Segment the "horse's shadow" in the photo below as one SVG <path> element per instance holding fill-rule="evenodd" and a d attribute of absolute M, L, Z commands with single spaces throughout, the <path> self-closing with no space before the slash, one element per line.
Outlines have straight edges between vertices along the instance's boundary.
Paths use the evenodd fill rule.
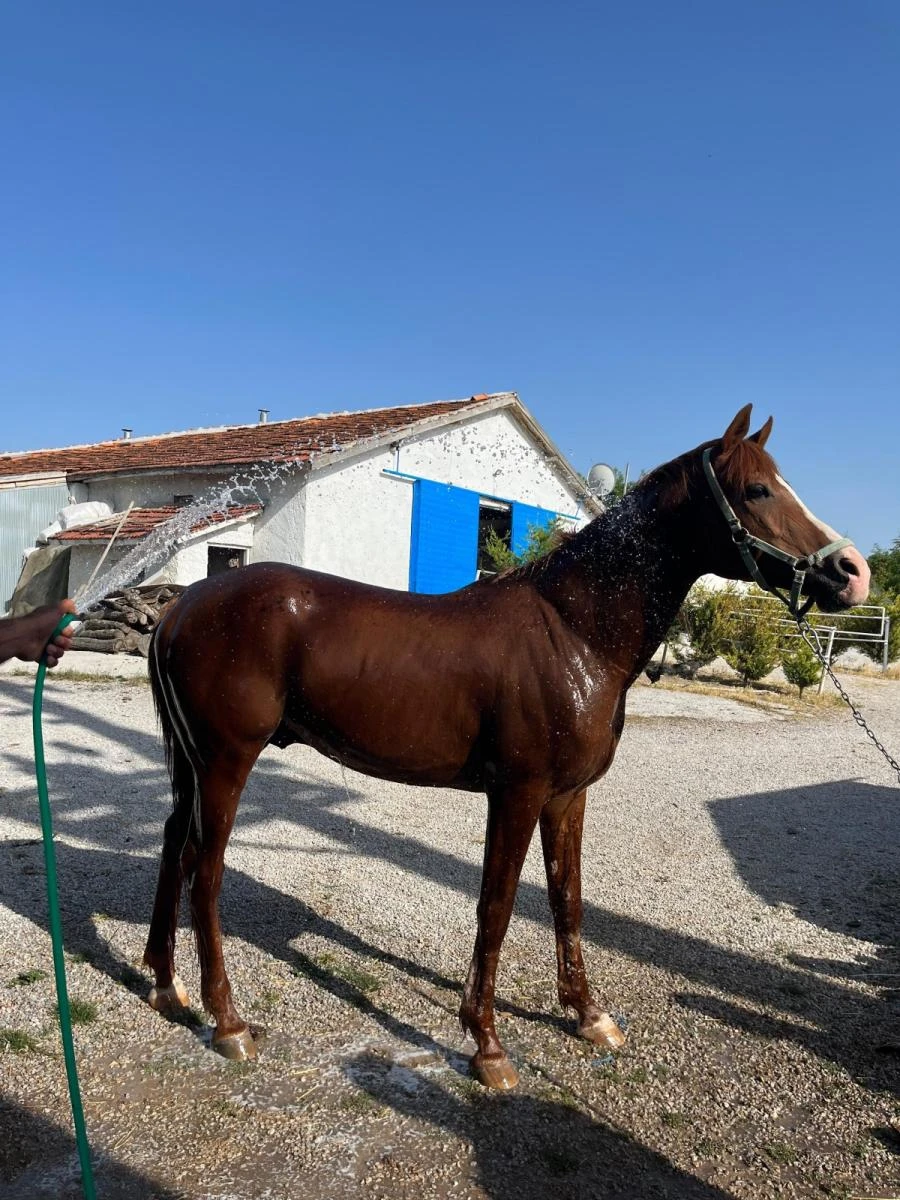
<path fill-rule="evenodd" d="M 343 1069 L 351 1081 L 378 1102 L 403 1116 L 435 1124 L 472 1149 L 474 1180 L 492 1200 L 515 1200 L 554 1196 L 588 1200 L 631 1200 L 638 1195 L 648 1200 L 678 1196 L 679 1200 L 727 1200 L 727 1193 L 685 1173 L 628 1135 L 565 1104 L 525 1094 L 499 1095 L 482 1093 L 469 1099 L 444 1090 L 421 1073 L 408 1072 L 374 1055 L 361 1055 L 345 1063 Z M 366 1164 L 372 1174 L 378 1173 L 378 1159 Z"/>
<path fill-rule="evenodd" d="M 0 1180 L 4 1200 L 82 1200 L 84 1193 L 74 1138 L 69 1132 L 32 1111 L 22 1107 L 0 1093 L 0 1144 L 2 1151 L 0 1162 Z M 177 1200 L 184 1193 L 174 1191 L 136 1171 L 95 1152 L 91 1160 L 97 1192 L 105 1200 Z"/>

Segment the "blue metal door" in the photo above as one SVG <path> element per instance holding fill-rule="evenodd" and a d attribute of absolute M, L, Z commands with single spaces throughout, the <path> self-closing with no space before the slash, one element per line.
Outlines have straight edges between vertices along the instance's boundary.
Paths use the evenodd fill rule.
<path fill-rule="evenodd" d="M 418 478 L 414 484 L 410 557 L 410 591 L 424 593 L 441 593 L 454 590 L 473 582 L 476 575 L 479 499 L 479 493 Z"/>
<path fill-rule="evenodd" d="M 518 555 L 522 554 L 527 547 L 529 538 L 529 530 L 533 527 L 544 528 L 552 523 L 558 515 L 556 512 L 517 502 L 513 502 L 512 509 L 512 526 L 511 547 L 514 553 Z"/>

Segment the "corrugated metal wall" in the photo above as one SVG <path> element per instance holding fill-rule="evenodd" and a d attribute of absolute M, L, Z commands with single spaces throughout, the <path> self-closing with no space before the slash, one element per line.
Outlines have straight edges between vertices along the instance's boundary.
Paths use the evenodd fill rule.
<path fill-rule="evenodd" d="M 41 530 L 54 521 L 59 510 L 69 503 L 69 487 L 63 482 L 25 486 L 0 487 L 0 614 L 5 614 L 21 570 L 23 551 L 35 544 L 35 537 Z"/>

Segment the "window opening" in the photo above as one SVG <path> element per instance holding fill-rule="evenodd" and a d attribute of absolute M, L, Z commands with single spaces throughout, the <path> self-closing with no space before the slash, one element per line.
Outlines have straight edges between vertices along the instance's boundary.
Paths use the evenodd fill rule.
<path fill-rule="evenodd" d="M 477 569 L 477 578 L 490 577 L 497 574 L 497 568 L 487 553 L 487 541 L 492 532 L 507 547 L 511 546 L 512 527 L 512 514 L 511 505 L 481 497 L 479 504 Z"/>
<path fill-rule="evenodd" d="M 235 569 L 245 565 L 246 557 L 246 549 L 218 546 L 208 546 L 208 555 L 207 576 L 211 576 L 231 569 Z"/>

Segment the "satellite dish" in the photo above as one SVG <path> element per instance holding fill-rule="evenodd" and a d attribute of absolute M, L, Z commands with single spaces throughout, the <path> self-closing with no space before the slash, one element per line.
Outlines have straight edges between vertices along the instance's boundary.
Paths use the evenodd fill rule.
<path fill-rule="evenodd" d="M 587 481 L 588 489 L 592 495 L 603 498 L 611 494 L 615 486 L 616 478 L 614 468 L 604 463 L 599 463 L 592 466 L 588 472 Z"/>

